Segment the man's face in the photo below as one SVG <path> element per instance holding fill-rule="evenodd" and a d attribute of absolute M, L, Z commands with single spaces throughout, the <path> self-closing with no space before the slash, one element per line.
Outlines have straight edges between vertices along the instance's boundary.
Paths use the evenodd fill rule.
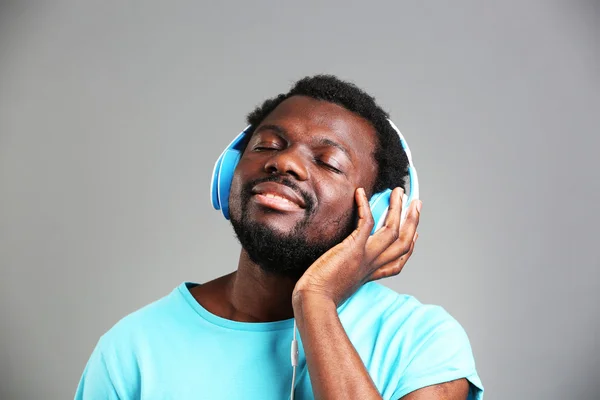
<path fill-rule="evenodd" d="M 344 239 L 354 230 L 356 221 L 355 190 L 360 186 L 369 191 L 375 181 L 377 169 L 373 156 L 376 143 L 376 132 L 369 122 L 338 105 L 304 96 L 293 96 L 283 102 L 257 126 L 235 170 L 229 200 L 231 221 L 239 240 L 251 259 L 267 271 L 297 279 L 323 253 Z"/>

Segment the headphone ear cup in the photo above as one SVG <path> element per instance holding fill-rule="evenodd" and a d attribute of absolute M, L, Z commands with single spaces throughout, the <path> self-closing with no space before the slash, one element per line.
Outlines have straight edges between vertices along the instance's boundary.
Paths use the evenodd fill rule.
<path fill-rule="evenodd" d="M 224 152 L 219 169 L 217 179 L 219 203 L 222 213 L 226 219 L 229 219 L 229 198 L 232 181 L 235 169 L 241 156 L 240 150 L 230 149 Z"/>
<path fill-rule="evenodd" d="M 223 154 L 222 152 L 215 164 L 213 171 L 211 183 L 211 202 L 214 209 L 219 210 L 220 206 L 218 186 L 218 180 L 222 161 L 224 152 Z"/>
<path fill-rule="evenodd" d="M 249 124 L 242 132 L 237 135 L 221 154 L 217 160 L 214 167 L 211 182 L 211 202 L 214 209 L 221 210 L 226 219 L 229 219 L 229 194 L 234 172 L 243 151 L 242 144 L 248 132 L 251 128 Z"/>
<path fill-rule="evenodd" d="M 386 190 L 375 194 L 372 196 L 369 202 L 374 221 L 374 225 L 372 230 L 371 235 L 375 233 L 383 224 L 387 215 L 389 209 L 390 201 L 392 190 L 387 188 Z"/>

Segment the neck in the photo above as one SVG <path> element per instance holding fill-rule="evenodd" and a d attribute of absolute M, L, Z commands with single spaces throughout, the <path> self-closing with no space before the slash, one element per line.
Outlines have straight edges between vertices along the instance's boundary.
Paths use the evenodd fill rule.
<path fill-rule="evenodd" d="M 262 268 L 251 260 L 245 250 L 241 250 L 237 271 L 230 276 L 226 292 L 227 299 L 235 310 L 235 320 L 244 320 L 248 322 L 270 322 L 288 319 L 294 317 L 291 297 L 296 283 L 294 279 L 266 273 Z"/>

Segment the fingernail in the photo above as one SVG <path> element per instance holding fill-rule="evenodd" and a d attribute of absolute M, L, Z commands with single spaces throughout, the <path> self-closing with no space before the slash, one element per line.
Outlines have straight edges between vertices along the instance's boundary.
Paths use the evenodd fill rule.
<path fill-rule="evenodd" d="M 422 201 L 418 200 L 417 203 L 417 205 L 416 206 L 419 213 L 421 212 L 422 205 Z"/>

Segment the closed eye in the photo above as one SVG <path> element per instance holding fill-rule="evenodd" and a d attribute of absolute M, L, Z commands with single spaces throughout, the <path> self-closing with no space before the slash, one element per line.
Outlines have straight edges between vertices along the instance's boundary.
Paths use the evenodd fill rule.
<path fill-rule="evenodd" d="M 318 159 L 315 159 L 315 162 L 320 165 L 336 173 L 342 173 L 342 171 L 336 168 L 330 164 Z"/>
<path fill-rule="evenodd" d="M 277 149 L 279 148 L 275 147 L 258 146 L 253 149 L 255 151 L 262 151 L 279 150 Z"/>

